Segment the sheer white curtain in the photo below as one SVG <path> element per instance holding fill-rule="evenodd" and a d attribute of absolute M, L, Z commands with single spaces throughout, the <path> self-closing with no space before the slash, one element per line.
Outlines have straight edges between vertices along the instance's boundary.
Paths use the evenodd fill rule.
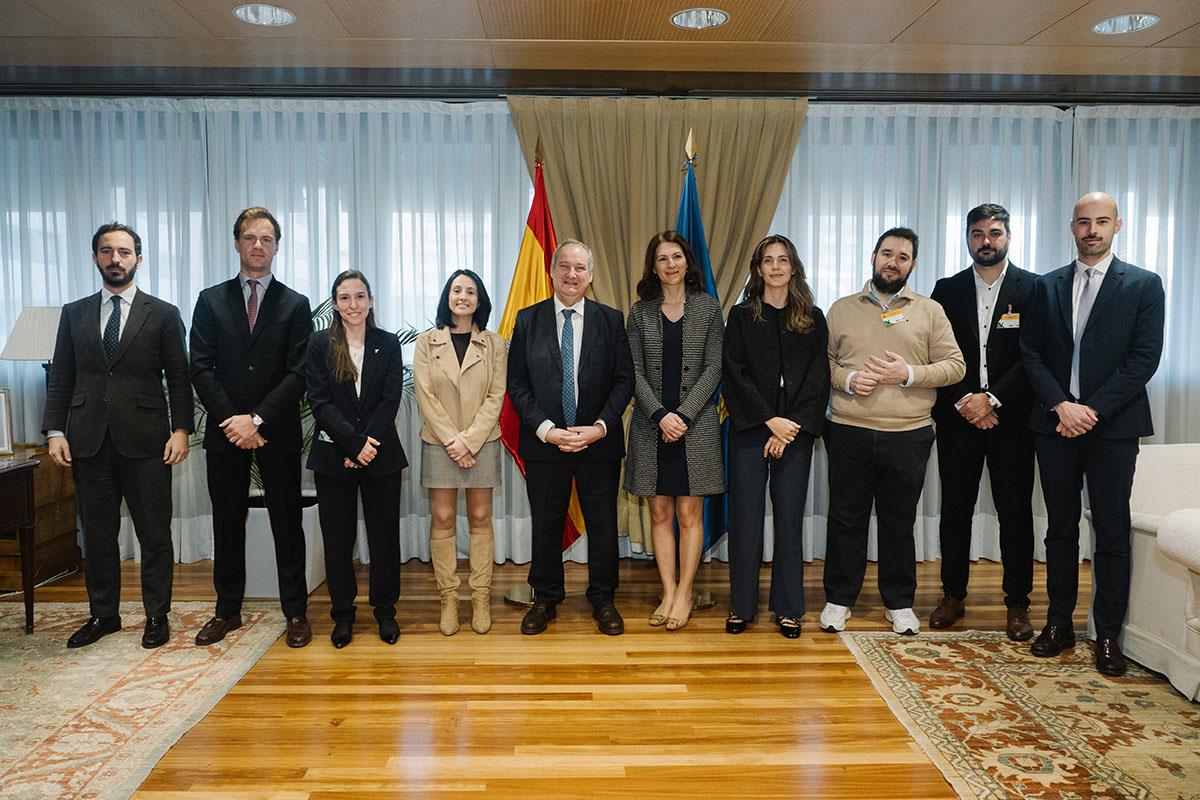
<path fill-rule="evenodd" d="M 1011 212 L 1011 261 L 1024 268 L 1041 273 L 1067 262 L 1072 247 L 1065 227 L 1076 195 L 1072 172 L 1072 113 L 1050 107 L 939 105 L 811 105 L 772 229 L 795 241 L 820 307 L 827 309 L 838 297 L 858 291 L 870 276 L 870 253 L 880 232 L 898 224 L 913 228 L 921 238 L 917 263 L 909 286 L 928 296 L 936 280 L 970 264 L 965 245 L 965 214 L 983 202 L 999 202 Z M 804 542 L 806 558 L 824 558 L 828 476 L 824 447 L 817 445 L 810 480 Z M 939 484 L 934 453 L 930 460 L 916 524 L 917 558 L 938 558 Z M 999 558 L 998 525 L 988 491 L 983 491 L 978 508 L 972 557 Z M 868 555 L 877 557 L 873 520 Z"/>
<path fill-rule="evenodd" d="M 504 102 L 457 104 L 418 101 L 204 100 L 0 98 L 0 255 L 5 262 L 0 290 L 0 335 L 6 336 L 24 305 L 57 305 L 96 291 L 99 284 L 90 257 L 90 237 L 99 223 L 117 218 L 134 226 L 143 237 L 144 261 L 137 278 L 141 287 L 179 306 L 187 323 L 198 291 L 235 274 L 238 265 L 232 247 L 232 222 L 243 206 L 264 205 L 274 210 L 284 229 L 275 271 L 284 281 L 319 304 L 338 272 L 353 265 L 372 279 L 379 323 L 388 329 L 429 327 L 446 275 L 467 266 L 481 274 L 494 302 L 493 328 L 503 307 L 533 191 Z M 184 562 L 211 557 L 211 531 L 202 452 L 198 447 L 174 475 L 176 553 Z M 0 362 L 0 384 L 14 388 L 14 434 L 19 441 L 39 440 L 45 379 L 39 365 Z M 495 513 L 501 552 L 528 560 L 528 536 L 511 535 L 529 517 L 522 484 L 510 474 L 498 494 Z M 402 479 L 402 554 L 427 558 L 428 506 L 414 468 Z M 398 423 L 412 462 L 418 463 L 418 419 L 412 399 L 406 399 Z M 125 524 L 124 551 L 134 550 L 131 527 Z"/>

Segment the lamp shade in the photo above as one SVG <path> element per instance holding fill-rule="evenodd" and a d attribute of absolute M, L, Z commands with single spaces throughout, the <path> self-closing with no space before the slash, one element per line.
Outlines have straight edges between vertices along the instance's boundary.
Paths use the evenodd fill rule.
<path fill-rule="evenodd" d="M 60 307 L 24 307 L 0 355 L 0 359 L 50 362 L 53 357 L 61 309 Z"/>

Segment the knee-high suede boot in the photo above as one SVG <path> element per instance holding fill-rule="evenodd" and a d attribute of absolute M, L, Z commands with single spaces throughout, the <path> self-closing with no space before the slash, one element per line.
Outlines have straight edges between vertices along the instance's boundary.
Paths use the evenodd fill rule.
<path fill-rule="evenodd" d="M 459 630 L 457 590 L 462 582 L 456 574 L 457 566 L 456 537 L 451 536 L 443 538 L 431 538 L 431 557 L 441 602 L 439 629 L 442 634 L 448 636 L 455 634 Z"/>
<path fill-rule="evenodd" d="M 483 634 L 488 632 L 491 626 L 490 605 L 490 592 L 494 562 L 494 537 L 491 527 L 480 530 L 471 530 L 469 540 L 469 560 L 470 568 L 469 585 L 472 591 L 472 628 L 476 633 Z"/>

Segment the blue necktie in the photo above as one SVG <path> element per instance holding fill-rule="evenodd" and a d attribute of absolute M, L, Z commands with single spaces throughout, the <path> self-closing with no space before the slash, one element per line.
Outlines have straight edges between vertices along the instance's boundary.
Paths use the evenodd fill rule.
<path fill-rule="evenodd" d="M 1079 376 L 1080 362 L 1080 348 L 1082 336 L 1087 324 L 1101 281 L 1096 279 L 1098 272 L 1095 268 L 1090 268 L 1085 271 L 1086 279 L 1078 303 L 1074 336 L 1074 343 L 1071 366 L 1069 391 L 1076 399 L 1080 399 L 1080 380 Z"/>
<path fill-rule="evenodd" d="M 119 343 L 120 333 L 120 319 L 121 315 L 120 304 L 120 297 L 115 295 L 111 298 L 112 310 L 106 324 L 103 337 L 103 342 L 105 351 L 107 358 L 111 360 L 116 350 Z"/>
<path fill-rule="evenodd" d="M 560 349 L 561 353 L 563 378 L 562 383 L 562 402 L 566 427 L 574 426 L 577 407 L 576 400 L 573 356 L 574 342 L 572 317 L 575 312 L 571 309 L 563 309 L 564 321 Z"/>

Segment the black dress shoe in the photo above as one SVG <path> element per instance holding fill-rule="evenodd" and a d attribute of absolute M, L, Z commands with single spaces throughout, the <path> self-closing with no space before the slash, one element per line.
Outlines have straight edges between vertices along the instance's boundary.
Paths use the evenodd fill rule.
<path fill-rule="evenodd" d="M 624 621 L 611 600 L 603 600 L 594 605 L 592 617 L 597 621 L 597 625 L 600 632 L 607 635 L 621 635 L 624 631 Z M 683 627 L 678 624 L 674 628 Z M 672 627 L 668 621 L 668 627 Z"/>
<path fill-rule="evenodd" d="M 799 639 L 801 631 L 801 625 L 798 617 L 792 617 L 784 616 L 777 619 L 778 628 L 782 636 L 789 639 Z"/>
<path fill-rule="evenodd" d="M 154 649 L 166 643 L 170 637 L 169 623 L 166 615 L 155 617 L 148 617 L 146 621 L 143 635 L 141 641 L 141 646 L 145 649 Z"/>
<path fill-rule="evenodd" d="M 521 633 L 528 635 L 536 635 L 545 631 L 550 621 L 556 618 L 556 609 L 554 605 L 545 600 L 535 599 L 533 605 L 523 618 L 521 624 Z"/>
<path fill-rule="evenodd" d="M 738 634 L 742 633 L 747 629 L 748 621 L 739 617 L 730 612 L 725 622 L 725 632 L 728 634 Z"/>
<path fill-rule="evenodd" d="M 1097 670 L 1103 675 L 1116 677 L 1122 675 L 1126 672 L 1127 664 L 1117 640 L 1113 638 L 1102 638 L 1097 640 L 1095 648 L 1095 661 Z"/>
<path fill-rule="evenodd" d="M 343 648 L 349 644 L 353 637 L 353 620 L 336 620 L 331 635 L 331 642 L 335 648 L 339 649 Z"/>
<path fill-rule="evenodd" d="M 94 643 L 104 636 L 121 630 L 121 620 L 119 616 L 104 617 L 90 617 L 85 624 L 69 637 L 67 644 L 67 648 L 78 648 L 87 646 Z"/>
<path fill-rule="evenodd" d="M 214 616 L 208 620 L 195 637 L 195 645 L 200 646 L 209 646 L 223 640 L 228 633 L 238 629 L 242 626 L 242 619 L 240 613 L 226 618 Z"/>
<path fill-rule="evenodd" d="M 1075 647 L 1075 634 L 1071 627 L 1048 624 L 1042 631 L 1030 647 L 1030 651 L 1034 656 L 1043 657 L 1050 657 L 1059 655 L 1063 650 Z"/>
<path fill-rule="evenodd" d="M 387 617 L 378 620 L 379 634 L 381 640 L 390 645 L 394 645 L 400 636 L 400 629 L 395 619 L 391 617 Z"/>

